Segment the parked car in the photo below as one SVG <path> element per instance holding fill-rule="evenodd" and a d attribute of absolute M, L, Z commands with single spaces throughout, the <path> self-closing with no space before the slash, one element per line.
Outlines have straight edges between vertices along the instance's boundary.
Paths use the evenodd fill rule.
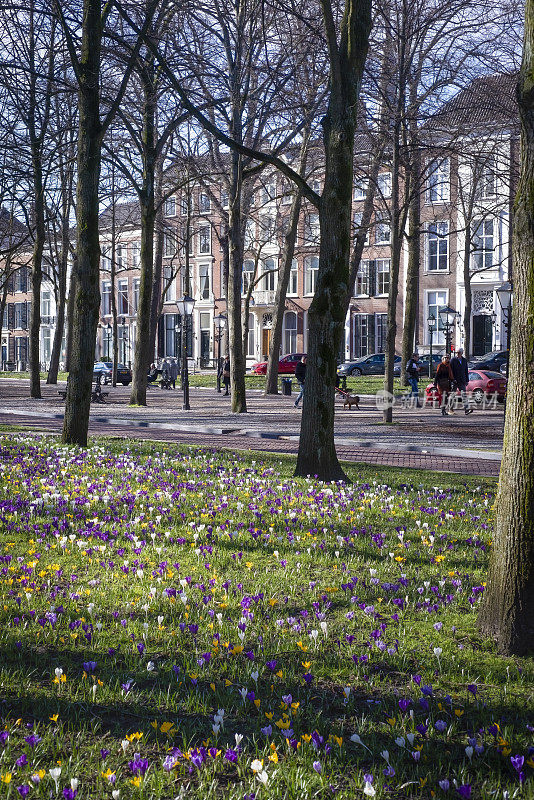
<path fill-rule="evenodd" d="M 419 374 L 421 377 L 428 376 L 429 370 L 429 364 L 430 358 L 429 354 L 424 354 L 419 359 L 420 372 Z M 438 365 L 441 361 L 442 356 L 438 353 L 438 354 L 433 353 L 432 357 L 433 367 L 433 375 L 436 371 Z M 395 377 L 400 377 L 401 371 L 401 361 L 395 362 L 394 369 L 394 373 Z"/>
<path fill-rule="evenodd" d="M 97 362 L 94 364 L 93 375 L 93 379 L 95 380 L 100 373 L 102 383 L 107 384 L 112 381 L 113 366 L 112 362 Z M 117 382 L 127 386 L 132 382 L 132 373 L 129 368 L 122 364 L 118 364 L 117 369 Z"/>
<path fill-rule="evenodd" d="M 344 376 L 379 375 L 384 374 L 385 368 L 385 353 L 379 353 L 358 358 L 353 361 L 344 363 L 338 366 L 337 373 L 340 376 Z M 394 369 L 397 362 L 400 366 L 401 356 L 395 356 L 395 362 Z"/>
<path fill-rule="evenodd" d="M 490 400 L 495 397 L 497 401 L 502 403 L 505 397 L 507 384 L 507 379 L 497 372 L 486 370 L 475 370 L 469 369 L 469 381 L 466 388 L 467 393 L 472 396 L 473 400 L 478 404 L 482 403 L 484 399 Z M 438 392 L 433 383 L 429 383 L 426 388 L 425 393 L 427 402 L 438 401 Z M 458 389 L 457 395 L 461 394 Z"/>
<path fill-rule="evenodd" d="M 279 359 L 278 372 L 280 374 L 295 374 L 296 365 L 305 354 L 301 353 L 295 353 L 291 354 L 288 354 Z M 252 366 L 251 370 L 252 374 L 261 375 L 265 375 L 267 371 L 267 361 L 261 361 L 263 362 L 258 362 Z"/>
<path fill-rule="evenodd" d="M 468 362 L 468 367 L 477 370 L 484 370 L 499 371 L 503 363 L 508 362 L 509 350 L 501 350 L 488 353 L 483 356 L 475 357 Z"/>

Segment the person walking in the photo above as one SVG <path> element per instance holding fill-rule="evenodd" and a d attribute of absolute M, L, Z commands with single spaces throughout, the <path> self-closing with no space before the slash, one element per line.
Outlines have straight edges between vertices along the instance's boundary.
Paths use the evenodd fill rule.
<path fill-rule="evenodd" d="M 447 409 L 453 381 L 453 374 L 450 365 L 450 356 L 444 355 L 441 362 L 438 366 L 434 381 L 434 385 L 438 390 L 442 416 L 451 413 Z"/>
<path fill-rule="evenodd" d="M 407 363 L 406 368 L 406 374 L 411 388 L 409 397 L 415 397 L 416 407 L 420 409 L 418 381 L 420 370 L 419 361 L 419 357 L 417 353 L 414 353 Z"/>
<path fill-rule="evenodd" d="M 465 414 L 467 415 L 473 413 L 473 410 L 470 406 L 466 391 L 467 385 L 469 381 L 469 373 L 467 361 L 463 355 L 463 349 L 459 347 L 454 358 L 452 358 L 450 364 L 456 386 L 460 390 Z"/>
<path fill-rule="evenodd" d="M 295 371 L 295 377 L 300 387 L 300 391 L 295 401 L 294 406 L 297 408 L 304 394 L 305 381 L 306 375 L 306 369 L 307 357 L 304 355 L 298 363 L 297 363 Z"/>
<path fill-rule="evenodd" d="M 230 379 L 230 360 L 229 355 L 226 355 L 223 365 L 223 373 L 222 371 L 223 382 L 225 389 L 224 395 L 226 396 L 229 395 Z"/>
<path fill-rule="evenodd" d="M 170 381 L 173 389 L 177 388 L 176 387 L 176 380 L 179 374 L 178 366 L 177 362 L 175 358 L 172 358 L 170 365 Z"/>

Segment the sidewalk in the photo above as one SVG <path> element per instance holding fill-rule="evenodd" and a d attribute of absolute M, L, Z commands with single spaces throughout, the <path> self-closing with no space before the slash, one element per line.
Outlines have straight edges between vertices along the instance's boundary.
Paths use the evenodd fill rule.
<path fill-rule="evenodd" d="M 107 404 L 91 406 L 90 432 L 94 433 L 195 443 L 235 449 L 294 452 L 298 450 L 301 410 L 293 407 L 294 398 L 279 395 L 266 397 L 258 391 L 247 394 L 248 414 L 231 414 L 229 399 L 210 388 L 191 388 L 191 411 L 183 411 L 181 391 L 164 391 L 156 387 L 149 390 L 146 407 L 129 407 L 129 388 L 111 389 Z M 394 424 L 385 426 L 372 398 L 364 398 L 359 411 L 344 409 L 340 403 L 336 405 L 335 436 L 339 456 L 347 460 L 489 475 L 498 474 L 502 441 L 503 412 L 500 408 L 466 416 L 462 413 L 443 418 L 438 409 L 408 409 L 394 407 Z M 0 382 L 0 423 L 10 425 L 26 425 L 34 429 L 60 431 L 64 404 L 59 397 L 57 387 L 43 385 L 43 400 L 33 400 L 28 397 L 28 381 L 2 378 Z"/>

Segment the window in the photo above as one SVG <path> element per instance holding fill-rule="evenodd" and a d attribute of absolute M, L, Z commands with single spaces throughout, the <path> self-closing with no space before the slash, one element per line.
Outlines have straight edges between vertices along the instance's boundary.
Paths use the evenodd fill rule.
<path fill-rule="evenodd" d="M 448 221 L 440 222 L 430 223 L 428 227 L 427 238 L 427 272 L 448 270 Z"/>
<path fill-rule="evenodd" d="M 211 253 L 211 226 L 209 225 L 199 226 L 198 235 L 198 243 L 199 253 L 203 254 L 207 254 Z"/>
<path fill-rule="evenodd" d="M 362 224 L 363 216 L 363 212 L 355 212 L 353 216 L 354 232 L 355 236 L 359 234 Z M 364 244 L 369 245 L 369 229 L 367 228 L 365 236 Z"/>
<path fill-rule="evenodd" d="M 28 337 L 15 337 L 15 351 L 16 361 L 26 361 L 28 356 Z"/>
<path fill-rule="evenodd" d="M 41 295 L 41 312 L 42 322 L 46 323 L 51 320 L 52 312 L 52 302 L 51 291 L 48 289 L 43 289 Z"/>
<path fill-rule="evenodd" d="M 166 232 L 164 235 L 164 253 L 165 257 L 175 257 L 177 252 L 177 246 L 176 237 L 174 232 Z"/>
<path fill-rule="evenodd" d="M 229 194 L 227 190 L 225 189 L 221 189 L 220 200 L 222 209 L 228 209 L 229 205 Z"/>
<path fill-rule="evenodd" d="M 119 245 L 116 250 L 116 263 L 117 269 L 124 269 L 127 265 L 127 250 L 125 246 Z"/>
<path fill-rule="evenodd" d="M 118 314 L 122 316 L 129 314 L 128 291 L 128 279 L 118 280 Z"/>
<path fill-rule="evenodd" d="M 392 177 L 390 172 L 378 174 L 377 187 L 380 194 L 383 198 L 387 198 L 391 197 L 392 191 Z"/>
<path fill-rule="evenodd" d="M 361 260 L 356 280 L 355 296 L 367 296 L 371 294 L 370 279 L 370 261 L 366 260 Z"/>
<path fill-rule="evenodd" d="M 169 196 L 165 201 L 164 209 L 164 213 L 166 217 L 174 217 L 176 214 L 176 198 L 173 196 Z"/>
<path fill-rule="evenodd" d="M 131 243 L 131 250 L 132 268 L 139 268 L 140 262 L 140 252 L 141 246 L 139 241 L 135 241 Z"/>
<path fill-rule="evenodd" d="M 17 292 L 22 292 L 24 293 L 28 291 L 28 270 L 26 267 L 22 267 L 15 272 L 15 285 L 14 290 Z"/>
<path fill-rule="evenodd" d="M 495 158 L 490 158 L 483 163 L 475 165 L 473 172 L 473 179 L 475 182 L 474 193 L 477 200 L 493 198 L 497 195 L 497 170 Z"/>
<path fill-rule="evenodd" d="M 168 265 L 164 265 L 163 270 L 163 280 L 164 302 L 174 302 L 176 299 L 176 284 L 172 266 Z"/>
<path fill-rule="evenodd" d="M 209 195 L 205 193 L 200 193 L 198 203 L 200 213 L 209 213 L 211 209 L 211 203 Z"/>
<path fill-rule="evenodd" d="M 180 212 L 182 216 L 187 216 L 192 209 L 192 202 L 190 194 L 183 194 L 180 200 Z"/>
<path fill-rule="evenodd" d="M 110 248 L 106 247 L 106 248 L 102 249 L 102 254 L 101 263 L 102 271 L 107 272 L 111 272 L 111 256 L 110 258 L 111 253 Z"/>
<path fill-rule="evenodd" d="M 376 261 L 376 280 L 377 284 L 376 291 L 378 295 L 386 295 L 389 293 L 390 273 L 390 259 L 380 259 Z"/>
<path fill-rule="evenodd" d="M 377 351 L 381 353 L 385 351 L 386 347 L 387 325 L 387 314 L 375 314 L 376 328 L 376 347 Z"/>
<path fill-rule="evenodd" d="M 290 311 L 285 313 L 284 318 L 284 353 L 294 353 L 297 349 L 297 313 Z"/>
<path fill-rule="evenodd" d="M 317 278 L 319 267 L 319 259 L 315 256 L 304 258 L 305 284 L 305 294 L 309 295 L 314 294 L 316 288 Z"/>
<path fill-rule="evenodd" d="M 385 212 L 377 212 L 375 219 L 375 245 L 390 244 L 391 230 L 389 218 Z"/>
<path fill-rule="evenodd" d="M 439 309 L 447 305 L 447 294 L 446 290 L 438 290 L 436 291 L 431 291 L 427 293 L 427 308 L 426 321 L 433 315 L 437 322 L 433 337 L 433 344 L 445 344 L 445 337 L 443 324 L 440 318 Z M 427 343 L 429 343 L 428 324 L 425 324 Z"/>
<path fill-rule="evenodd" d="M 365 356 L 374 352 L 375 319 L 374 315 L 362 314 L 355 314 L 353 318 L 354 322 L 353 327 L 353 349 L 356 358 Z"/>
<path fill-rule="evenodd" d="M 269 215 L 262 215 L 260 218 L 260 233 L 262 241 L 266 243 L 272 241 L 274 236 L 274 230 L 275 226 L 273 217 Z"/>
<path fill-rule="evenodd" d="M 140 282 L 140 278 L 134 278 L 132 283 L 133 301 L 133 307 L 134 313 L 137 313 L 139 304 Z"/>
<path fill-rule="evenodd" d="M 248 322 L 247 352 L 247 357 L 254 357 L 255 353 L 255 318 L 253 313 L 249 313 Z"/>
<path fill-rule="evenodd" d="M 428 168 L 428 201 L 432 203 L 443 202 L 450 200 L 450 163 L 448 158 L 437 160 L 429 163 Z"/>
<path fill-rule="evenodd" d="M 321 195 L 322 191 L 322 186 L 320 181 L 316 179 L 311 182 L 311 187 L 315 193 Z"/>
<path fill-rule="evenodd" d="M 105 280 L 102 284 L 101 302 L 102 310 L 102 317 L 111 315 L 111 282 Z"/>
<path fill-rule="evenodd" d="M 271 258 L 267 258 L 263 263 L 263 271 L 262 269 L 264 275 L 262 283 L 263 283 L 263 289 L 266 291 L 274 291 L 276 282 L 275 261 Z"/>
<path fill-rule="evenodd" d="M 317 244 L 319 241 L 320 232 L 319 217 L 318 213 L 310 213 L 305 216 L 304 231 L 304 244 Z"/>
<path fill-rule="evenodd" d="M 250 286 L 254 279 L 255 261 L 248 259 L 244 261 L 243 267 L 242 288 L 242 293 L 246 294 Z"/>
<path fill-rule="evenodd" d="M 281 181 L 281 194 L 282 198 L 281 201 L 283 205 L 290 205 L 293 197 L 293 188 L 290 182 L 286 179 L 282 178 Z"/>
<path fill-rule="evenodd" d="M 210 264 L 203 264 L 199 266 L 199 295 L 201 299 L 209 299 L 210 295 Z"/>
<path fill-rule="evenodd" d="M 353 194 L 353 198 L 355 201 L 364 200 L 366 196 L 368 188 L 368 179 L 360 179 L 355 182 L 354 187 Z"/>
<path fill-rule="evenodd" d="M 294 260 L 293 258 L 290 273 L 288 287 L 287 291 L 288 295 L 298 295 L 298 264 L 295 258 Z"/>
<path fill-rule="evenodd" d="M 276 184 L 274 181 L 270 181 L 265 184 L 262 190 L 262 202 L 266 203 L 276 198 Z"/>
<path fill-rule="evenodd" d="M 25 322 L 25 303 L 15 303 L 15 320 L 14 327 L 17 329 L 23 329 L 26 327 Z"/>
<path fill-rule="evenodd" d="M 253 219 L 247 219 L 245 229 L 244 242 L 244 246 L 245 250 L 249 250 L 253 249 L 254 244 L 255 240 L 255 225 Z"/>
<path fill-rule="evenodd" d="M 494 246 L 494 219 L 486 219 L 475 223 L 472 238 L 472 268 L 476 270 L 484 270 L 493 268 Z"/>
<path fill-rule="evenodd" d="M 102 328 L 102 360 L 107 361 L 112 360 L 113 356 L 113 333 L 111 325 L 107 326 L 107 325 Z"/>

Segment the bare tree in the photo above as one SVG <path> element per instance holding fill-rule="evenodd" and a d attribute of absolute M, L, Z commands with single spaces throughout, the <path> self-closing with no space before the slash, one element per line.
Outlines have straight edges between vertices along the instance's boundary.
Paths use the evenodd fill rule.
<path fill-rule="evenodd" d="M 534 1 L 527 0 L 525 7 L 525 27 L 523 59 L 517 87 L 517 96 L 521 121 L 521 153 L 520 176 L 514 207 L 513 248 L 514 260 L 514 300 L 512 316 L 513 335 L 510 344 L 510 379 L 506 412 L 504 443 L 497 501 L 497 515 L 486 590 L 479 618 L 479 625 L 483 633 L 494 638 L 500 651 L 507 654 L 525 654 L 534 650 L 534 369 L 534 324 L 534 230 L 532 224 L 534 213 L 534 96 L 532 90 L 532 76 L 534 69 Z"/>

